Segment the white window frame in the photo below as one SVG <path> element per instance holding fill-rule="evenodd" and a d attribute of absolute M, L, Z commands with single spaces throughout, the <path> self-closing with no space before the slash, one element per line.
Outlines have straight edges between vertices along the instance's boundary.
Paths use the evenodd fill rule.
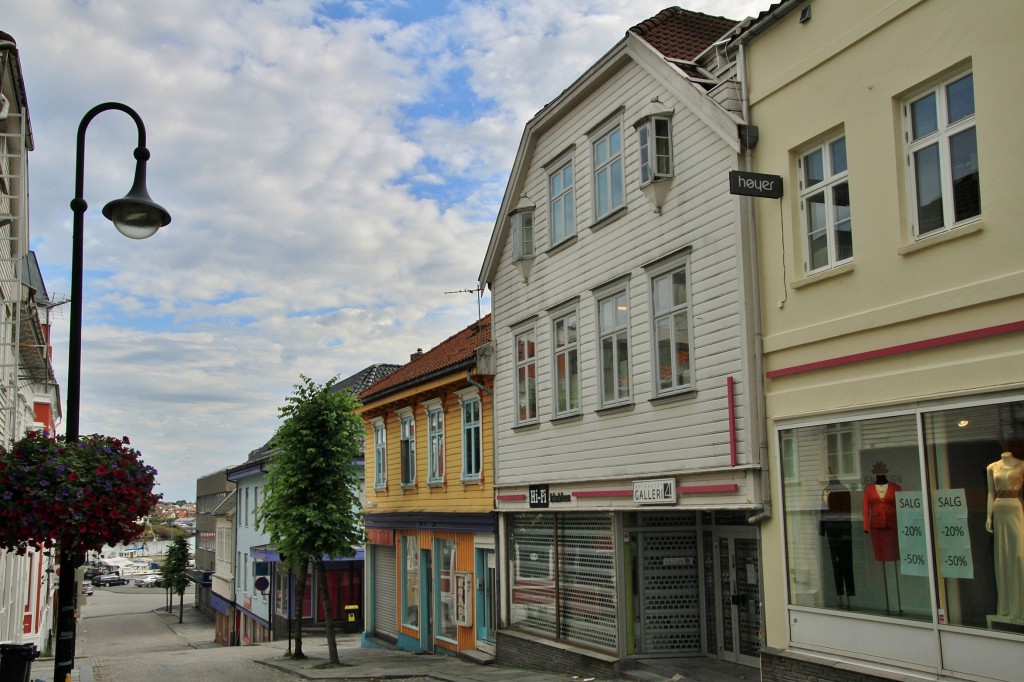
<path fill-rule="evenodd" d="M 951 147 L 954 138 L 971 131 L 975 136 L 973 168 L 975 173 L 979 173 L 979 168 L 976 132 L 976 104 L 970 113 L 951 123 L 949 119 L 948 98 L 948 88 L 966 78 L 971 77 L 971 99 L 974 104 L 973 70 L 965 70 L 934 84 L 925 90 L 920 90 L 905 99 L 903 104 L 904 130 L 910 220 L 915 238 L 923 238 L 944 232 L 981 219 L 980 190 L 979 186 L 977 213 L 957 220 L 953 176 L 954 171 Z M 939 187 L 941 194 L 941 225 L 922 231 L 919 206 L 918 169 L 918 155 L 934 146 L 938 153 Z M 935 97 L 936 130 L 924 133 L 915 140 L 913 113 L 914 106 L 930 97 Z"/>
<path fill-rule="evenodd" d="M 576 308 L 561 311 L 553 316 L 551 328 L 552 362 L 552 407 L 555 418 L 579 413 L 581 400 L 580 341 L 579 313 Z M 559 373 L 561 365 L 566 368 L 566 375 L 563 380 Z M 559 330 L 564 327 L 564 333 Z"/>
<path fill-rule="evenodd" d="M 625 183 L 624 142 L 621 124 L 617 123 L 604 129 L 595 137 L 591 147 L 593 167 L 592 181 L 593 185 L 592 199 L 595 221 L 601 220 L 625 205 Z M 617 149 L 609 149 L 605 158 L 600 158 L 602 146 L 607 145 L 612 148 L 612 138 L 617 139 Z M 608 204 L 603 207 L 601 202 L 606 199 Z M 615 197 L 617 189 L 619 196 Z"/>
<path fill-rule="evenodd" d="M 513 260 L 520 260 L 531 259 L 535 257 L 534 227 L 534 213 L 533 209 L 514 211 L 510 216 L 513 247 Z"/>
<path fill-rule="evenodd" d="M 632 397 L 631 382 L 632 378 L 631 363 L 630 308 L 628 291 L 625 286 L 600 295 L 597 302 L 598 352 L 599 366 L 600 402 L 602 406 L 607 407 L 630 402 Z M 621 346 L 625 344 L 625 359 L 621 357 Z M 624 376 L 621 367 L 624 362 L 625 366 Z"/>
<path fill-rule="evenodd" d="M 415 417 L 411 408 L 402 408 L 396 412 L 399 419 L 400 437 L 400 453 L 401 485 L 405 487 L 414 486 L 416 482 L 416 458 Z"/>
<path fill-rule="evenodd" d="M 428 484 L 442 484 L 445 479 L 445 430 L 443 402 L 439 399 L 434 399 L 423 403 L 427 418 L 428 432 Z"/>
<path fill-rule="evenodd" d="M 575 174 L 572 156 L 557 164 L 554 169 L 548 172 L 547 187 L 549 198 L 549 234 L 551 246 L 555 246 L 576 235 L 575 204 Z M 561 227 L 555 216 L 560 214 L 562 222 Z M 565 175 L 568 171 L 568 181 Z"/>
<path fill-rule="evenodd" d="M 477 388 L 463 390 L 459 392 L 461 412 L 460 427 L 462 438 L 462 481 L 476 482 L 481 480 L 483 472 L 483 415 L 482 402 Z M 475 410 L 475 416 L 470 412 Z M 475 463 L 475 467 L 469 466 Z"/>
<path fill-rule="evenodd" d="M 386 426 L 383 420 L 379 418 L 373 420 L 374 442 L 374 488 L 378 490 L 386 489 L 387 484 L 387 458 L 386 435 Z"/>
<path fill-rule="evenodd" d="M 860 473 L 858 458 L 858 434 L 855 422 L 836 422 L 825 425 L 821 433 L 822 442 L 821 451 L 825 453 L 824 462 L 826 470 L 822 474 L 827 477 L 834 475 L 838 478 L 847 480 L 859 477 Z M 833 443 L 843 444 L 844 436 L 848 436 L 848 448 L 833 449 Z M 849 456 L 849 467 L 844 460 L 844 456 Z"/>
<path fill-rule="evenodd" d="M 538 423 L 538 404 L 537 341 L 536 329 L 531 327 L 518 330 L 513 336 L 513 355 L 515 370 L 515 399 L 514 404 L 516 426 Z M 520 356 L 520 347 L 526 352 Z"/>
<path fill-rule="evenodd" d="M 845 133 L 832 137 L 824 142 L 804 151 L 798 160 L 801 217 L 803 230 L 805 272 L 809 274 L 829 269 L 853 259 L 852 229 L 852 213 L 850 197 Z M 811 158 L 820 154 L 822 178 L 814 182 L 808 177 Z M 813 243 L 823 237 L 825 241 L 825 262 L 813 264 L 812 259 L 816 251 Z M 822 224 L 812 224 L 813 205 L 823 204 Z M 849 244 L 844 247 L 841 243 L 840 236 L 843 231 L 849 232 Z M 836 153 L 842 144 L 842 154 Z M 842 248 L 848 249 L 848 253 L 843 253 Z M 822 201 L 815 201 L 820 196 Z"/>
<path fill-rule="evenodd" d="M 674 159 L 672 139 L 672 121 L 670 116 L 651 116 L 638 123 L 635 127 L 638 137 L 638 155 L 640 175 L 640 187 L 644 187 L 654 182 L 674 178 Z"/>
<path fill-rule="evenodd" d="M 652 374 L 655 396 L 663 396 L 694 389 L 695 383 L 695 370 L 693 346 L 692 286 L 689 259 L 688 255 L 651 273 L 649 290 L 651 298 L 651 310 Z M 667 278 L 672 292 L 671 280 L 677 273 L 682 273 L 685 279 L 685 301 L 681 303 L 674 301 L 665 308 L 659 308 L 657 289 L 659 283 Z M 659 346 L 659 326 L 664 319 L 670 323 L 668 327 L 670 348 L 675 348 L 677 352 L 671 352 L 669 357 L 670 375 L 671 380 L 668 386 L 662 385 Z M 678 381 L 680 360 L 679 349 L 681 342 L 677 336 L 678 324 L 671 324 L 681 315 L 685 316 L 686 349 L 688 374 L 687 381 Z"/>

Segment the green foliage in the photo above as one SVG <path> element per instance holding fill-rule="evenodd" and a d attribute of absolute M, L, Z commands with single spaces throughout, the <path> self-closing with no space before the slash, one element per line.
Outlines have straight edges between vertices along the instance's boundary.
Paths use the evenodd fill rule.
<path fill-rule="evenodd" d="M 188 586 L 187 570 L 191 555 L 187 541 L 182 535 L 174 538 L 171 545 L 165 552 L 165 558 L 161 568 L 162 583 L 163 587 L 180 596 L 184 594 Z"/>
<path fill-rule="evenodd" d="M 307 560 L 317 561 L 325 557 L 355 556 L 355 547 L 362 543 L 362 533 L 359 521 L 359 468 L 355 461 L 360 452 L 363 421 L 356 411 L 360 405 L 350 390 L 336 390 L 336 377 L 319 386 L 305 375 L 279 412 L 284 421 L 274 436 L 265 492 L 266 498 L 259 511 L 259 520 L 279 553 L 286 557 L 293 567 L 305 569 Z"/>

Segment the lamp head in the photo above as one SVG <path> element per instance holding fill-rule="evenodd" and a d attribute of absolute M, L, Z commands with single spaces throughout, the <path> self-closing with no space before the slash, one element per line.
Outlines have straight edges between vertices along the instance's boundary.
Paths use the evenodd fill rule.
<path fill-rule="evenodd" d="M 134 150 L 137 161 L 134 183 L 128 194 L 124 197 L 110 202 L 103 207 L 102 214 L 114 223 L 117 230 L 127 237 L 134 239 L 145 239 L 156 233 L 158 229 L 170 223 L 171 219 L 169 212 L 150 198 L 146 185 L 146 162 L 150 156 L 147 149 L 141 147 Z"/>

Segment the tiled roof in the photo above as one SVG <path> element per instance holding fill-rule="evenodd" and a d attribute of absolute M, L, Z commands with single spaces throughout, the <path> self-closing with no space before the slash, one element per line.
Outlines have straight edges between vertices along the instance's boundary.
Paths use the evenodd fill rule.
<path fill-rule="evenodd" d="M 378 363 L 368 367 L 357 373 L 335 384 L 333 390 L 351 389 L 354 394 L 358 395 L 367 388 L 393 373 L 401 367 L 399 364 Z"/>
<path fill-rule="evenodd" d="M 674 60 L 692 61 L 706 49 L 730 31 L 738 22 L 734 20 L 681 9 L 677 7 L 669 7 L 651 18 L 631 28 L 631 32 L 642 38 L 665 57 Z"/>
<path fill-rule="evenodd" d="M 364 402 L 385 393 L 398 388 L 413 385 L 444 370 L 452 368 L 474 359 L 478 348 L 490 341 L 491 335 L 491 316 L 489 314 L 431 349 L 416 357 L 393 373 L 366 389 L 359 396 Z"/>

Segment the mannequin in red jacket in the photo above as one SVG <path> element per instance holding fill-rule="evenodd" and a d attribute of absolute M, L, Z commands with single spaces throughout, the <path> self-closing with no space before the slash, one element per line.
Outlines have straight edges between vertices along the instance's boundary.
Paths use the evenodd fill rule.
<path fill-rule="evenodd" d="M 875 464 L 871 471 L 876 475 L 875 483 L 865 487 L 863 498 L 863 528 L 865 533 L 870 533 L 875 560 L 883 562 L 899 560 L 898 532 L 896 512 L 896 493 L 901 490 L 901 486 L 888 480 L 887 476 L 888 470 L 886 465 L 880 461 Z"/>

